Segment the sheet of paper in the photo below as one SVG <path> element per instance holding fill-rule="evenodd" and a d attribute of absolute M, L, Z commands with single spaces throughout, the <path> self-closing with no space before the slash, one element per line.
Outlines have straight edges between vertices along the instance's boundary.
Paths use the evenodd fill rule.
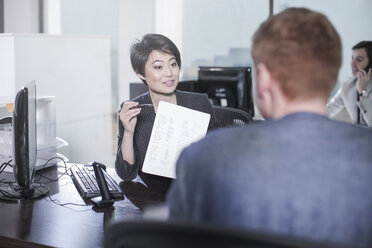
<path fill-rule="evenodd" d="M 161 101 L 158 107 L 149 143 L 142 170 L 147 173 L 153 174 L 166 177 L 174 178 L 176 177 L 175 172 L 176 163 L 179 155 L 184 148 L 194 142 L 195 142 L 204 137 L 207 131 L 210 119 L 210 115 L 205 113 L 180 106 Z"/>

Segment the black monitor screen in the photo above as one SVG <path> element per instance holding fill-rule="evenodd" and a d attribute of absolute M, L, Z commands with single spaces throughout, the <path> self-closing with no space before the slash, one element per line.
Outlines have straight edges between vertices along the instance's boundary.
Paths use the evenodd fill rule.
<path fill-rule="evenodd" d="M 49 191 L 48 187 L 39 182 L 33 183 L 36 163 L 37 159 L 36 110 L 36 85 L 33 81 L 19 90 L 15 98 L 12 122 L 12 127 L 13 139 L 12 146 L 13 152 L 12 156 L 14 177 L 16 182 L 7 182 L 8 187 L 1 186 L 0 195 L 0 200 L 12 200 L 35 199 L 46 195 Z"/>
<path fill-rule="evenodd" d="M 199 67 L 198 77 L 199 91 L 207 94 L 212 103 L 212 104 L 221 106 L 241 109 L 249 113 L 253 118 L 254 114 L 254 107 L 252 93 L 252 86 L 251 67 Z"/>
<path fill-rule="evenodd" d="M 23 188 L 30 188 L 33 178 L 34 171 L 36 163 L 37 152 L 36 129 L 36 86 L 34 82 L 31 82 L 21 89 L 16 95 L 13 116 L 13 152 L 14 172 L 16 180 L 19 186 Z"/>

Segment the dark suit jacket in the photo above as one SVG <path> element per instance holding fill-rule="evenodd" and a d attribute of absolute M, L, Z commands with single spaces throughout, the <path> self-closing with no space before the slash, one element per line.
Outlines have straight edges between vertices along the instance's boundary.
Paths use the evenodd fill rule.
<path fill-rule="evenodd" d="M 142 167 L 149 142 L 155 118 L 155 112 L 153 107 L 143 107 L 138 117 L 134 137 L 134 143 L 135 163 L 131 165 L 123 159 L 121 151 L 121 145 L 123 137 L 124 128 L 120 120 L 119 121 L 118 147 L 115 165 L 117 174 L 125 181 L 129 181 L 134 179 L 139 174 L 150 189 L 154 183 L 158 189 L 163 187 L 167 191 L 171 180 L 167 178 L 151 175 L 141 172 Z M 216 118 L 210 102 L 206 94 L 195 93 L 176 90 L 177 102 L 178 105 L 207 113 L 211 115 L 209 126 L 209 130 L 218 127 L 218 122 Z M 147 92 L 131 100 L 134 101 L 139 102 L 139 104 L 152 104 L 149 92 Z"/>

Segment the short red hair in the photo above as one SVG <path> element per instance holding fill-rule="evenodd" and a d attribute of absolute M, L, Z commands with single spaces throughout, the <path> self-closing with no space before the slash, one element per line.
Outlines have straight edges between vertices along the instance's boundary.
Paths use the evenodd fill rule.
<path fill-rule="evenodd" d="M 342 58 L 341 49 L 342 47 L 340 38 L 336 30 L 330 22 L 327 17 L 320 13 L 315 12 L 305 8 L 289 8 L 282 12 L 273 16 L 260 25 L 253 38 L 252 53 L 253 59 L 256 65 L 260 63 L 265 64 L 275 79 L 279 82 L 282 92 L 289 100 L 300 99 L 307 99 L 315 97 L 323 97 L 328 98 L 337 80 L 339 70 Z"/>

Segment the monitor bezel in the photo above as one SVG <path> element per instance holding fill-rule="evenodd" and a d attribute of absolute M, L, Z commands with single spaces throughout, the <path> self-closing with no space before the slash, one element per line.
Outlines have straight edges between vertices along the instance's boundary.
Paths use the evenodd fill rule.
<path fill-rule="evenodd" d="M 232 91 L 234 95 L 238 97 L 235 101 L 237 106 L 227 106 L 229 107 L 238 108 L 247 112 L 253 117 L 254 115 L 254 106 L 252 84 L 252 68 L 247 66 L 243 67 L 236 67 L 214 66 L 200 66 L 198 72 L 198 76 L 199 92 L 207 93 L 209 89 L 213 87 L 217 88 L 220 87 L 224 87 L 228 88 Z"/>
<path fill-rule="evenodd" d="M 19 90 L 15 98 L 12 123 L 13 125 L 13 171 L 17 183 L 22 190 L 26 190 L 30 189 L 33 182 L 36 164 L 37 155 L 36 112 L 36 83 L 32 80 Z"/>

